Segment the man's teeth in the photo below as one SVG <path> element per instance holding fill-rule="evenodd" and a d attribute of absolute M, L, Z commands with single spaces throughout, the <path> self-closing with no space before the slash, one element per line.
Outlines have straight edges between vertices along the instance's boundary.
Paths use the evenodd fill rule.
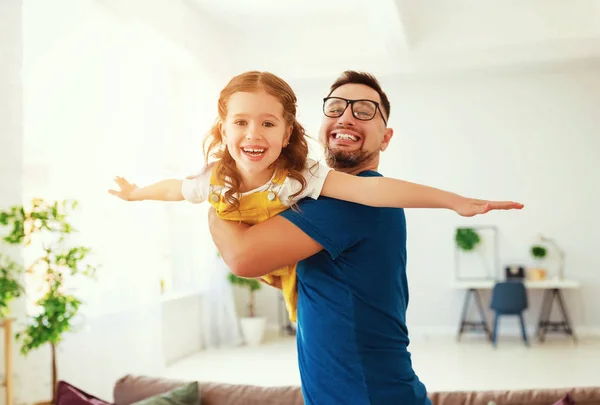
<path fill-rule="evenodd" d="M 336 139 L 342 139 L 356 141 L 358 140 L 358 137 L 348 134 L 340 133 L 335 134 L 335 136 Z"/>

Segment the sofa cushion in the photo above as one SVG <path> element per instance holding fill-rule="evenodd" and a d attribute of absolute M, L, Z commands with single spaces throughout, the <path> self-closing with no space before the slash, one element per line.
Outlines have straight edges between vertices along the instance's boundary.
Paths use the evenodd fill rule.
<path fill-rule="evenodd" d="M 237 385 L 221 383 L 199 382 L 200 401 L 202 405 L 303 405 L 303 399 L 301 389 L 297 386 L 275 387 L 265 387 L 249 385 Z M 165 392 L 190 381 L 149 377 L 145 376 L 126 375 L 116 382 L 113 393 L 115 405 L 130 405 L 143 399 Z"/>
<path fill-rule="evenodd" d="M 134 405 L 199 405 L 200 403 L 198 384 L 197 382 L 192 382 L 175 388 L 166 392 L 158 394 L 134 403 Z"/>
<path fill-rule="evenodd" d="M 111 403 L 103 400 L 91 395 L 72 385 L 64 381 L 59 381 L 57 385 L 57 392 L 56 405 L 112 405 Z"/>
<path fill-rule="evenodd" d="M 553 404 L 554 405 L 574 405 L 575 403 L 575 402 L 570 394 L 566 394 L 565 396 L 558 401 Z"/>
<path fill-rule="evenodd" d="M 431 400 L 434 405 L 486 405 L 490 404 L 503 405 L 570 405 L 570 402 L 557 403 L 557 399 L 565 397 L 568 392 L 568 398 L 572 400 L 577 405 L 596 405 L 600 404 L 600 387 L 576 387 L 578 388 L 517 390 L 493 391 L 465 391 L 443 392 L 433 392 L 429 394 Z"/>
<path fill-rule="evenodd" d="M 600 405 L 600 387 L 576 387 L 578 388 L 480 391 L 429 392 L 429 396 L 433 405 L 487 405 L 491 403 L 498 405 L 554 405 L 559 398 L 563 398 L 568 392 L 577 405 Z M 238 385 L 221 383 L 199 382 L 201 405 L 303 405 L 302 392 L 300 386 L 272 387 L 266 387 L 247 385 Z M 117 381 L 114 388 L 114 401 L 116 405 L 130 405 L 142 399 L 168 391 L 189 381 L 184 381 L 160 378 L 153 378 L 141 376 L 127 375 Z"/>

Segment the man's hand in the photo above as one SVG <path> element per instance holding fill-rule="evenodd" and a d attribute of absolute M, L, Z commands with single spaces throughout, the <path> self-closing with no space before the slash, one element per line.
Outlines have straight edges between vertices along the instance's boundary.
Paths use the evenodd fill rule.
<path fill-rule="evenodd" d="M 244 236 L 244 231 L 250 227 L 247 224 L 231 221 L 224 220 L 218 217 L 215 208 L 211 206 L 208 211 L 208 223 L 212 238 L 224 261 L 229 267 L 234 274 L 239 275 L 237 271 L 237 267 L 244 250 L 243 244 Z"/>
<path fill-rule="evenodd" d="M 510 201 L 491 201 L 475 199 L 472 199 L 461 197 L 457 202 L 454 209 L 459 215 L 466 217 L 471 217 L 476 215 L 483 214 L 493 210 L 504 210 L 521 209 L 525 206 L 521 203 Z"/>
<path fill-rule="evenodd" d="M 298 227 L 281 216 L 277 215 L 251 227 L 246 224 L 237 222 L 220 219 L 212 206 L 208 213 L 208 221 L 211 234 L 214 242 L 223 259 L 233 273 L 242 277 L 259 277 L 272 272 L 285 266 L 291 265 L 315 254 L 323 249 L 321 245 L 306 234 Z"/>

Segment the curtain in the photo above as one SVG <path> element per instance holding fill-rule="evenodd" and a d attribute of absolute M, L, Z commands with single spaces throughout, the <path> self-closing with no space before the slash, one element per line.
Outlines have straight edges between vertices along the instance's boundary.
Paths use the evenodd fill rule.
<path fill-rule="evenodd" d="M 238 321 L 232 288 L 227 278 L 230 270 L 223 260 L 215 254 L 213 261 L 214 264 L 209 272 L 208 287 L 205 296 L 203 310 L 203 320 L 202 329 L 204 334 L 203 341 L 206 348 L 215 348 L 236 346 L 242 343 L 243 341 Z"/>
<path fill-rule="evenodd" d="M 214 112 L 207 109 L 209 96 L 214 106 L 213 81 L 187 53 L 140 23 L 121 21 L 102 8 L 86 2 L 75 7 L 71 1 L 63 21 L 47 20 L 37 4 L 24 19 L 24 177 L 24 200 L 39 196 L 49 199 L 77 199 L 82 207 L 74 218 L 80 233 L 73 240 L 93 247 L 103 268 L 94 284 L 84 282 L 78 287 L 86 297 L 88 314 L 99 314 L 155 301 L 160 291 L 160 279 L 167 279 L 171 290 L 202 288 L 206 283 L 206 254 L 213 249 L 205 222 L 206 212 L 201 206 L 190 206 L 186 203 L 125 202 L 107 194 L 115 175 L 121 175 L 142 186 L 169 177 L 182 177 L 202 167 L 201 138 L 214 119 Z"/>

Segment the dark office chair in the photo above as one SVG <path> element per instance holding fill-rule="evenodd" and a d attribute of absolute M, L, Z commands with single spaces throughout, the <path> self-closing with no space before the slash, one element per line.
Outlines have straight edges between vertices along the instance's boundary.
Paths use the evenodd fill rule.
<path fill-rule="evenodd" d="M 528 307 L 527 291 L 523 283 L 519 281 L 497 282 L 493 289 L 490 307 L 495 313 L 493 333 L 492 334 L 492 342 L 495 347 L 497 343 L 497 335 L 499 320 L 500 316 L 519 316 L 523 340 L 528 347 L 529 345 L 523 315 L 523 313 Z"/>

